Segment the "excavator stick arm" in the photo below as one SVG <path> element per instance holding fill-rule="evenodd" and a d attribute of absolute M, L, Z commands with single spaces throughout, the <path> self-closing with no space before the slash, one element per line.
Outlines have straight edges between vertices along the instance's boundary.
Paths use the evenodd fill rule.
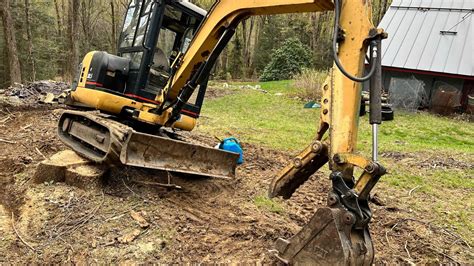
<path fill-rule="evenodd" d="M 312 264 L 325 265 L 372 265 L 374 251 L 368 228 L 371 214 L 368 204 L 370 192 L 386 170 L 380 164 L 356 154 L 359 110 L 361 101 L 361 81 L 380 79 L 380 61 L 380 41 L 387 36 L 383 31 L 374 27 L 371 21 L 371 10 L 370 1 L 335 0 L 335 11 L 334 45 L 335 63 L 322 87 L 320 126 L 316 139 L 317 143 L 323 139 L 326 132 L 330 134 L 324 142 L 324 151 L 305 160 L 300 160 L 314 144 L 314 141 L 284 169 L 271 183 L 269 197 L 280 196 L 288 199 L 298 187 L 328 161 L 332 173 L 330 177 L 333 189 L 328 196 L 328 207 L 319 209 L 308 224 L 289 240 L 279 239 L 272 253 L 284 263 L 308 265 Z M 365 56 L 370 47 L 371 70 L 367 76 L 363 77 Z M 361 168 L 363 173 L 356 181 L 353 175 L 355 167 Z M 371 90 L 379 90 L 382 88 L 371 88 Z"/>

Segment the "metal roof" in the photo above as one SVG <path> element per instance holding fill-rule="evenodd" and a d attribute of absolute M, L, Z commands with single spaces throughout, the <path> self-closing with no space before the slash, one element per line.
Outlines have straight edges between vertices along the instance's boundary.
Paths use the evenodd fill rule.
<path fill-rule="evenodd" d="M 470 76 L 474 76 L 474 45 L 473 41 L 474 21 L 474 0 L 394 0 L 382 20 L 379 26 L 384 29 L 389 35 L 388 39 L 383 42 L 382 48 L 383 52 L 382 65 L 392 67 Z"/>

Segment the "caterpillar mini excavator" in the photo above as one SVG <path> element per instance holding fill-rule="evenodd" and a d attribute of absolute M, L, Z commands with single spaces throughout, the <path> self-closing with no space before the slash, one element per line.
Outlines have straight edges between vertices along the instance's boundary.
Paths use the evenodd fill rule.
<path fill-rule="evenodd" d="M 95 51 L 87 54 L 81 64 L 69 98 L 69 105 L 90 110 L 67 111 L 61 116 L 58 125 L 58 133 L 61 140 L 81 155 L 97 163 L 119 164 L 231 179 L 235 174 L 237 154 L 183 142 L 175 137 L 176 131 L 182 130 L 191 131 L 195 126 L 204 100 L 209 75 L 219 55 L 232 37 L 239 23 L 251 16 L 335 10 L 333 43 L 334 65 L 322 88 L 323 92 L 319 129 L 313 142 L 273 179 L 269 193 L 271 197 L 281 196 L 287 198 L 316 171 L 328 162 L 331 172 L 332 190 L 328 193 L 327 207 L 320 208 L 300 232 L 288 240 L 278 238 L 275 248 L 269 252 L 286 264 L 369 265 L 373 262 L 374 250 L 368 228 L 371 215 L 368 202 L 371 191 L 385 170 L 377 161 L 377 129 L 381 121 L 381 42 L 386 36 L 383 30 L 374 28 L 371 19 L 370 0 L 217 0 L 208 13 L 187 1 L 157 0 L 132 0 L 126 13 L 116 55 Z M 370 120 L 373 132 L 373 152 L 371 160 L 355 153 L 358 127 L 358 117 L 361 99 L 361 84 L 370 80 Z M 362 77 L 367 53 L 370 67 L 368 73 Z M 353 176 L 357 167 L 362 174 L 357 179 Z"/>

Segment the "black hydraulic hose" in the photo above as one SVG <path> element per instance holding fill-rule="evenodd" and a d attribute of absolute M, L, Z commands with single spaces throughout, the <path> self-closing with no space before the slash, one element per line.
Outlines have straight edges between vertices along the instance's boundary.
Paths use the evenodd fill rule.
<path fill-rule="evenodd" d="M 339 27 L 340 9 L 341 8 L 340 3 L 341 0 L 334 0 L 335 6 L 335 7 L 334 30 L 332 47 L 333 49 L 333 55 L 335 63 L 341 72 L 348 78 L 354 81 L 359 82 L 363 82 L 369 80 L 373 74 L 374 74 L 376 69 L 376 65 L 374 61 L 372 59 L 370 62 L 371 68 L 369 72 L 366 76 L 361 77 L 357 77 L 352 75 L 345 70 L 341 63 L 337 54 L 337 39 Z M 381 51 L 376 52 L 379 53 Z M 379 55 L 378 53 L 377 56 L 378 57 Z"/>

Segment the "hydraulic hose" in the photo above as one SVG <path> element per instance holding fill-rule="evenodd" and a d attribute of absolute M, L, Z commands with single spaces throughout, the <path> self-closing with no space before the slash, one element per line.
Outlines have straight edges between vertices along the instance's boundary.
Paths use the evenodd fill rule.
<path fill-rule="evenodd" d="M 352 75 L 345 70 L 341 63 L 337 54 L 337 39 L 339 27 L 340 12 L 341 6 L 341 0 L 334 0 L 335 6 L 335 7 L 334 30 L 332 47 L 333 49 L 333 55 L 335 63 L 339 70 L 348 78 L 354 81 L 359 82 L 363 82 L 369 80 L 375 72 L 376 68 L 376 65 L 373 59 L 375 57 L 371 56 L 372 60 L 370 62 L 371 68 L 369 72 L 366 76 L 361 77 L 357 77 Z M 375 52 L 379 53 L 379 51 Z M 379 54 L 377 54 L 378 58 Z M 372 50 L 371 53 L 373 52 Z"/>

